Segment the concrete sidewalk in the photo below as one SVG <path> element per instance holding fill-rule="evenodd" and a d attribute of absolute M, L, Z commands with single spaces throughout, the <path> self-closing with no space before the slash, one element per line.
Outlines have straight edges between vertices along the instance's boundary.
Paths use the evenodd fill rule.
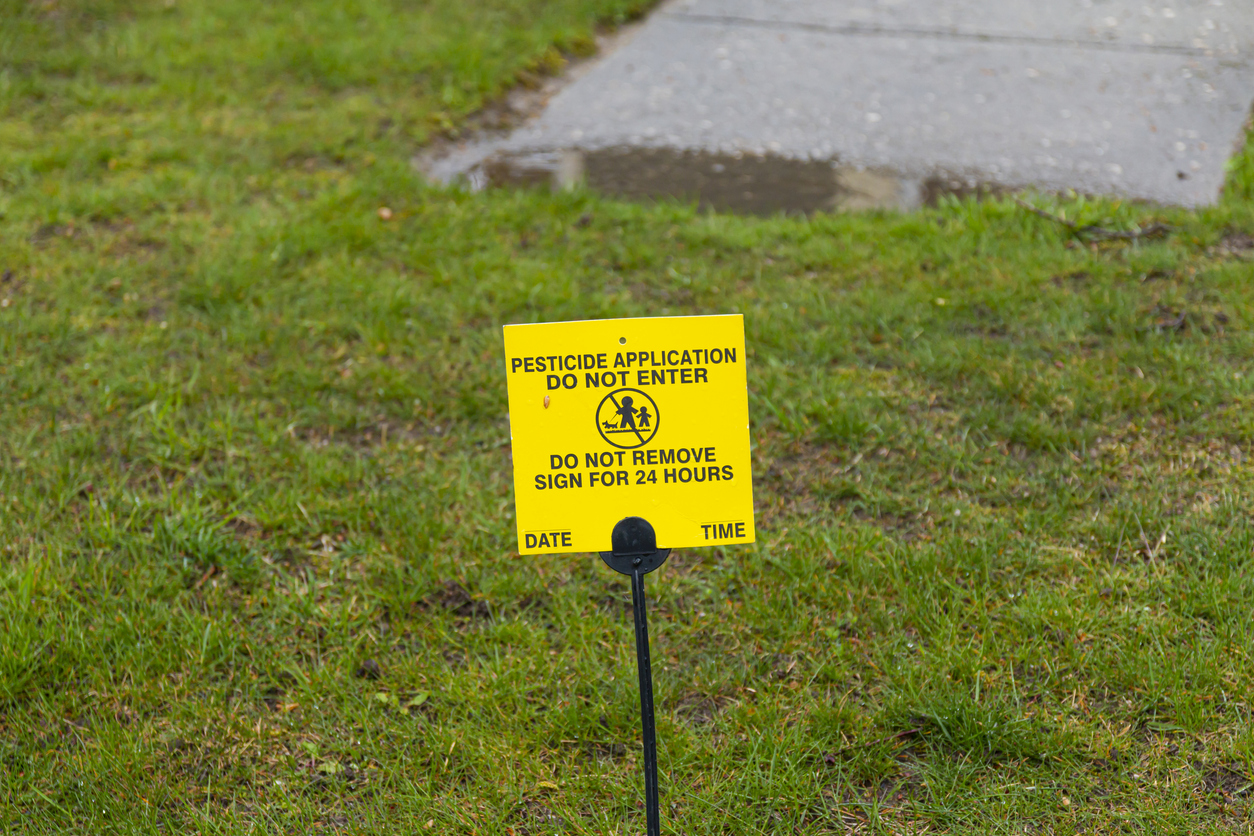
<path fill-rule="evenodd" d="M 434 167 L 436 176 L 495 169 L 552 170 L 559 181 L 584 176 L 592 186 L 619 192 L 755 195 L 779 192 L 779 169 L 756 157 L 792 167 L 782 191 L 809 190 L 797 208 L 917 205 L 944 191 L 1031 187 L 1120 195 L 1172 204 L 1201 205 L 1217 200 L 1227 160 L 1239 145 L 1254 96 L 1254 2 L 1234 0 L 1157 0 L 1152 6 L 1120 0 L 861 0 L 677 0 L 659 9 L 632 38 L 556 95 L 541 115 L 503 140 L 463 150 Z"/>

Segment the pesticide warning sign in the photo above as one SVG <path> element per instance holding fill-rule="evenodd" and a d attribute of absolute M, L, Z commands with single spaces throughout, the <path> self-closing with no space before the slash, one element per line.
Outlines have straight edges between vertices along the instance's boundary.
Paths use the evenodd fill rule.
<path fill-rule="evenodd" d="M 622 319 L 504 326 L 504 336 L 520 554 L 610 550 L 613 525 L 626 516 L 644 517 L 654 528 L 659 546 L 672 548 L 754 542 L 743 316 L 742 315 Z"/>

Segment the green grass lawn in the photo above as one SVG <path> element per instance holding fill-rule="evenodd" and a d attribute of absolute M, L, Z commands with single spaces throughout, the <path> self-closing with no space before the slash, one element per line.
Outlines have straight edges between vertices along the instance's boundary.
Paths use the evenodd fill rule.
<path fill-rule="evenodd" d="M 1121 229 L 1160 220 L 1175 228 L 1164 240 L 1089 244 L 1011 202 L 954 202 L 923 212 L 756 219 L 701 214 L 689 205 L 629 205 L 578 192 L 458 192 L 426 186 L 407 162 L 416 150 L 501 93 L 587 51 L 595 28 L 639 14 L 640 0 L 398 0 L 289 3 L 0 0 L 0 831 L 7 833 L 304 833 L 629 834 L 643 831 L 641 763 L 629 586 L 593 556 L 517 557 L 500 325 L 577 318 L 740 312 L 746 317 L 759 543 L 752 547 L 680 551 L 649 580 L 665 833 L 1247 833 L 1254 799 L 1254 501 L 1254 147 L 1235 161 L 1224 201 L 1200 212 L 1038 196 L 1051 211 Z"/>

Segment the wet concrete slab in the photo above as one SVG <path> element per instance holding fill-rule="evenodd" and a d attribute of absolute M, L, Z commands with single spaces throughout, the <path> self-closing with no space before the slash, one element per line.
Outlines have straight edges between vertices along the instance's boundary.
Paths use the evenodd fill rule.
<path fill-rule="evenodd" d="M 719 208 L 753 212 L 919 205 L 946 191 L 985 191 L 1021 187 L 1118 195 L 1172 204 L 1201 205 L 1215 201 L 1254 98 L 1254 2 L 1161 0 L 1151 5 L 1113 0 L 1061 0 L 1049 4 L 1019 0 L 867 0 L 681 0 L 662 6 L 632 38 L 556 95 L 537 117 L 506 137 L 469 146 L 430 167 L 437 178 L 469 174 L 473 182 L 509 182 L 511 170 L 561 185 L 579 180 L 616 194 L 687 196 Z"/>
<path fill-rule="evenodd" d="M 699 208 L 753 215 L 792 214 L 884 208 L 906 209 L 936 205 L 943 196 L 984 197 L 1011 191 L 1000 184 L 957 177 L 934 176 L 918 180 L 889 169 L 878 170 L 835 164 L 831 161 L 792 158 L 774 154 L 723 153 L 655 147 L 620 146 L 602 149 L 492 154 L 475 169 L 481 186 L 565 188 L 579 183 L 605 194 L 632 199 L 673 199 L 697 203 Z"/>

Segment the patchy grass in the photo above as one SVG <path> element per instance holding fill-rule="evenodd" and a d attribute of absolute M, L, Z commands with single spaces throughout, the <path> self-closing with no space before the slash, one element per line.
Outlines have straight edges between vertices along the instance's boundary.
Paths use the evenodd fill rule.
<path fill-rule="evenodd" d="M 413 149 L 513 83 L 587 47 L 593 26 L 637 13 L 630 2 L 313 4 L 6 2 L 0 56 L 0 830 L 37 833 L 255 832 L 622 833 L 641 828 L 639 743 L 628 588 L 590 555 L 520 559 L 515 552 L 499 326 L 505 322 L 736 311 L 746 314 L 760 542 L 755 547 L 682 551 L 650 579 L 665 826 L 675 833 L 996 832 L 1230 832 L 1248 827 L 1251 794 L 1252 396 L 1254 213 L 1248 148 L 1220 205 L 1197 213 L 1078 199 L 1052 205 L 1085 222 L 1172 224 L 1167 240 L 1087 245 L 1009 202 L 951 202 L 932 212 L 758 220 L 701 214 L 684 205 L 634 206 L 576 194 L 442 192 L 422 184 L 405 163 Z"/>

